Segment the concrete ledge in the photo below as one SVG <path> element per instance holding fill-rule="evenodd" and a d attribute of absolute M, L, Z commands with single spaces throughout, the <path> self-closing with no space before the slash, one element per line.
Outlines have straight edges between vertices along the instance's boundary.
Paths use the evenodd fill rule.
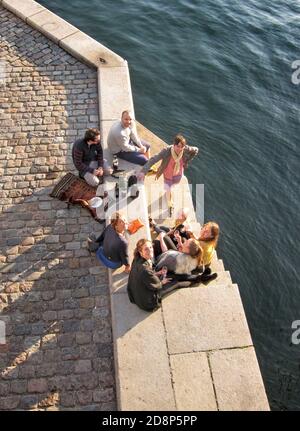
<path fill-rule="evenodd" d="M 151 131 L 143 125 L 137 121 L 136 124 L 138 133 L 141 138 L 149 142 L 151 142 L 151 147 L 153 154 L 157 153 L 162 149 L 168 145 L 161 139 L 157 136 Z"/>
<path fill-rule="evenodd" d="M 111 120 L 119 120 L 122 112 L 126 109 L 133 110 L 133 103 L 130 79 L 127 62 L 124 62 L 124 67 L 112 68 L 100 68 L 98 71 L 98 80 L 101 96 L 99 102 L 100 117 L 102 121 Z"/>
<path fill-rule="evenodd" d="M 78 32 L 63 39 L 59 43 L 60 46 L 67 51 L 72 55 L 81 61 L 85 62 L 91 66 L 97 68 L 117 66 L 125 66 L 125 60 L 107 48 L 84 33 L 78 30 Z"/>
<path fill-rule="evenodd" d="M 79 60 L 87 64 L 92 67 L 100 68 L 125 66 L 127 64 L 125 60 L 115 53 L 64 20 L 51 12 L 33 0 L 3 0 L 1 5 L 25 21 L 34 28 L 56 43 L 62 48 Z"/>
<path fill-rule="evenodd" d="M 170 359 L 177 409 L 181 411 L 216 411 L 217 407 L 209 365 L 206 353 L 188 353 L 190 354 L 171 355 Z"/>
<path fill-rule="evenodd" d="M 166 331 L 168 343 L 168 349 L 170 354 L 212 350 L 248 346 L 253 344 L 251 338 L 237 286 L 228 287 L 220 285 L 216 288 L 210 288 L 209 284 L 207 288 L 203 288 L 201 286 L 188 289 L 182 289 L 174 294 L 167 297 L 162 304 L 166 327 Z"/>
<path fill-rule="evenodd" d="M 25 21 L 29 17 L 39 12 L 46 10 L 45 8 L 36 2 L 32 0 L 4 0 L 0 3 L 7 9 Z"/>
<path fill-rule="evenodd" d="M 33 27 L 37 29 L 47 37 L 57 43 L 62 39 L 75 33 L 80 31 L 78 29 L 61 18 L 46 9 L 32 16 L 27 18 L 27 22 Z"/>
<path fill-rule="evenodd" d="M 169 361 L 165 337 L 162 315 L 161 311 L 152 314 L 142 311 L 129 302 L 127 295 L 123 294 L 112 295 L 113 332 L 115 347 L 115 360 L 117 375 L 117 396 L 120 410 L 172 410 L 176 409 L 169 366 Z"/>
<path fill-rule="evenodd" d="M 269 406 L 254 349 L 252 346 L 244 349 L 235 349 L 212 352 L 209 354 L 209 358 L 218 402 L 220 410 L 245 411 L 269 410 Z"/>

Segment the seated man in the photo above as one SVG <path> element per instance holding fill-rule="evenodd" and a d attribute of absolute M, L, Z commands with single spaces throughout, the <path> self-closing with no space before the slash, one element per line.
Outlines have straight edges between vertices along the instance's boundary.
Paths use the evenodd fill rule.
<path fill-rule="evenodd" d="M 107 140 L 108 147 L 112 154 L 116 155 L 120 158 L 132 163 L 142 166 L 146 164 L 150 156 L 149 151 L 150 145 L 144 141 L 141 141 L 134 131 L 132 125 L 133 118 L 131 112 L 127 110 L 122 112 L 121 120 L 113 124 L 109 132 Z"/>
<path fill-rule="evenodd" d="M 112 169 L 106 168 L 104 173 L 104 163 L 106 162 L 103 158 L 103 152 L 100 140 L 100 131 L 95 128 L 86 131 L 83 139 L 76 140 L 72 149 L 72 153 L 73 163 L 79 172 L 79 176 L 85 180 L 90 186 L 96 187 L 103 182 L 103 175 L 112 173 Z"/>

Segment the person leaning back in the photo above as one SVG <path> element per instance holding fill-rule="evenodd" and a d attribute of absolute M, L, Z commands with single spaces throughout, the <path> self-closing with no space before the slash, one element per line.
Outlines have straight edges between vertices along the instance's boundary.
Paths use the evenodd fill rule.
<path fill-rule="evenodd" d="M 141 166 L 146 164 L 150 156 L 150 146 L 147 142 L 140 140 L 133 127 L 133 115 L 130 111 L 126 110 L 122 112 L 121 119 L 112 125 L 108 135 L 107 141 L 108 147 L 111 153 L 119 158 Z"/>

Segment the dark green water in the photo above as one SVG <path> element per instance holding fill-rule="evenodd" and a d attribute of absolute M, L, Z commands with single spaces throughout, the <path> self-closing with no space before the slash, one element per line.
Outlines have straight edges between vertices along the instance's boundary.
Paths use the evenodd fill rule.
<path fill-rule="evenodd" d="M 218 253 L 231 273 L 234 282 L 238 283 L 272 410 L 300 410 L 300 345 L 291 344 L 292 321 L 300 319 L 299 236 L 299 179 L 300 86 L 292 83 L 292 62 L 299 59 L 300 2 L 296 1 L 250 0 L 246 1 L 226 0 L 181 0 L 177 1 L 139 0 L 100 0 L 64 2 L 60 0 L 40 0 L 42 4 L 128 60 L 129 64 L 137 119 L 167 142 L 179 131 L 186 135 L 190 144 L 198 146 L 202 153 L 187 173 L 192 183 L 205 184 L 205 220 L 213 219 L 219 222 L 222 232 Z"/>

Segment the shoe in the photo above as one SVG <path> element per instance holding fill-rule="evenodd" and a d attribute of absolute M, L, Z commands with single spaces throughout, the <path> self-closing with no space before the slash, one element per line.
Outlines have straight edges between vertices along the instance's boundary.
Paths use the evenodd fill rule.
<path fill-rule="evenodd" d="M 87 247 L 90 252 L 95 252 L 97 251 L 99 247 L 99 243 L 96 243 L 98 242 L 92 240 L 89 238 L 88 237 L 87 243 Z"/>
<path fill-rule="evenodd" d="M 132 195 L 128 197 L 128 202 L 130 202 L 139 197 L 139 192 L 138 189 L 135 193 L 135 195 Z"/>
<path fill-rule="evenodd" d="M 206 267 L 203 273 L 203 275 L 210 275 L 211 273 L 211 268 L 207 267 L 207 269 Z"/>
<path fill-rule="evenodd" d="M 196 275 L 201 274 L 203 273 L 203 269 L 201 265 L 200 267 L 195 268 L 197 269 L 192 270 L 192 275 Z"/>
<path fill-rule="evenodd" d="M 105 223 L 106 220 L 104 219 L 95 218 L 95 222 L 96 221 L 101 224 Z"/>
<path fill-rule="evenodd" d="M 212 273 L 214 274 L 202 274 L 201 277 L 201 282 L 206 285 L 207 284 L 211 281 L 217 278 L 217 273 Z"/>

